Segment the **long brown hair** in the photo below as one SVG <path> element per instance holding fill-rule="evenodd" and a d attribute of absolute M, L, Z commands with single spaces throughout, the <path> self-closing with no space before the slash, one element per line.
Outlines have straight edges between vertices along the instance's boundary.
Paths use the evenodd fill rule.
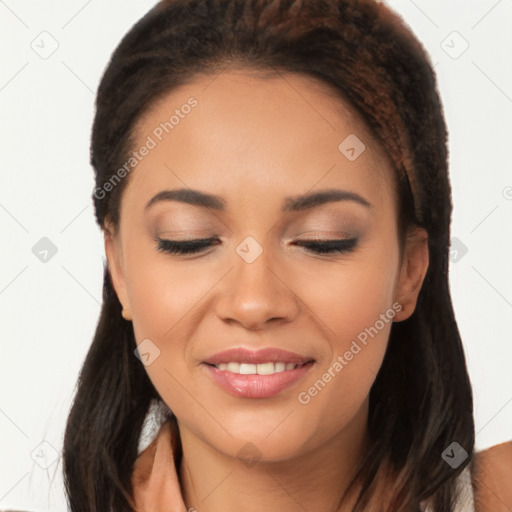
<path fill-rule="evenodd" d="M 91 160 L 97 182 L 93 197 L 97 221 L 102 229 L 107 218 L 118 226 L 120 201 L 128 176 L 105 194 L 106 186 L 134 148 L 134 128 L 142 113 L 176 87 L 193 81 L 198 75 L 241 66 L 262 72 L 294 72 L 324 81 L 363 116 L 369 129 L 383 144 L 394 163 L 399 183 L 401 246 L 406 227 L 414 223 L 427 229 L 429 240 L 429 268 L 414 312 L 408 320 L 393 324 L 386 356 L 370 392 L 368 443 L 353 483 L 362 486 L 354 511 L 362 511 L 372 495 L 374 481 L 387 463 L 397 476 L 389 511 L 415 511 L 429 497 L 435 512 L 454 512 L 455 479 L 470 462 L 474 447 L 472 393 L 448 286 L 448 261 L 452 204 L 447 165 L 446 128 L 435 76 L 426 51 L 402 20 L 384 5 L 367 0 L 164 0 L 151 9 L 125 36 L 113 54 L 98 89 L 91 145 Z M 71 512 L 131 511 L 131 474 L 137 454 L 138 436 L 151 399 L 160 397 L 134 353 L 135 342 L 132 324 L 122 319 L 120 306 L 105 265 L 103 303 L 95 335 L 78 380 L 75 398 L 67 423 L 64 444 L 64 479 Z M 454 440 L 468 452 L 469 458 L 455 470 L 442 459 L 442 453 Z"/>

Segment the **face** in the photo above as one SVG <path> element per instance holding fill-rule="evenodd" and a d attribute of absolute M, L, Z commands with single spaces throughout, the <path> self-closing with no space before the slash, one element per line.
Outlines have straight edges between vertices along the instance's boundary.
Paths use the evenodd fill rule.
<path fill-rule="evenodd" d="M 122 197 L 118 230 L 108 225 L 105 234 L 106 251 L 116 292 L 133 326 L 137 344 L 143 343 L 148 376 L 178 419 L 179 426 L 219 452 L 232 456 L 249 440 L 266 460 L 285 460 L 365 428 L 369 392 L 382 363 L 393 321 L 401 321 L 411 315 L 429 261 L 424 231 L 410 232 L 406 255 L 401 263 L 397 230 L 397 200 L 394 175 L 388 158 L 355 112 L 324 85 L 306 77 L 291 74 L 260 79 L 248 72 L 230 71 L 215 77 L 202 77 L 162 98 L 138 123 L 136 132 L 138 163 L 126 178 L 128 182 Z"/>

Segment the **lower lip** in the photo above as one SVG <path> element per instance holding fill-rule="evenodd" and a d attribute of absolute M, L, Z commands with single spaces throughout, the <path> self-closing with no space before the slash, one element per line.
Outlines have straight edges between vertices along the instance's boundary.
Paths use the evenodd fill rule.
<path fill-rule="evenodd" d="M 269 398 L 276 395 L 285 389 L 303 378 L 313 365 L 313 362 L 310 362 L 292 370 L 287 370 L 269 375 L 263 375 L 253 374 L 249 375 L 237 374 L 224 370 L 220 370 L 213 365 L 204 364 L 215 382 L 223 389 L 234 396 L 246 398 Z"/>

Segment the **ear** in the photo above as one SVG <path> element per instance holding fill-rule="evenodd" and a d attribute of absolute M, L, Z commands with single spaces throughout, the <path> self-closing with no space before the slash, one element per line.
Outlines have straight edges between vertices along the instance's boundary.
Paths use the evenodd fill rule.
<path fill-rule="evenodd" d="M 425 229 L 418 227 L 413 227 L 408 233 L 406 238 L 403 258 L 395 291 L 395 301 L 402 305 L 402 309 L 395 315 L 394 321 L 403 321 L 410 317 L 413 313 L 416 307 L 417 299 L 421 289 L 429 264 L 428 235 Z"/>
<path fill-rule="evenodd" d="M 117 296 L 122 305 L 123 309 L 122 316 L 127 320 L 131 320 L 131 316 L 124 272 L 124 268 L 122 255 L 121 244 L 119 237 L 110 221 L 105 221 L 105 226 L 103 231 L 104 235 L 104 240 L 105 250 L 110 277 Z"/>

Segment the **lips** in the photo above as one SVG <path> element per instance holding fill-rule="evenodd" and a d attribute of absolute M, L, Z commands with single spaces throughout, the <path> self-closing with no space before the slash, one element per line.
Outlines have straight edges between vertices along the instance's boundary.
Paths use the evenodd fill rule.
<path fill-rule="evenodd" d="M 303 378 L 313 365 L 315 359 L 279 349 L 264 349 L 253 351 L 242 348 L 234 348 L 216 354 L 203 362 L 209 375 L 220 388 L 232 395 L 244 398 L 269 398 L 279 393 Z"/>

